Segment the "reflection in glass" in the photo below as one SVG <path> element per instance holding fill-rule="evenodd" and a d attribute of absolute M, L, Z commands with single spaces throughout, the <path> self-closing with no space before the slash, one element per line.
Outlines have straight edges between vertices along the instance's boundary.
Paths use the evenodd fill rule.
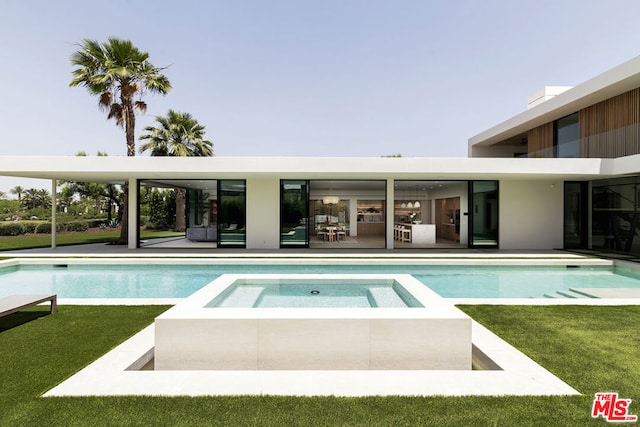
<path fill-rule="evenodd" d="M 230 247 L 245 247 L 246 243 L 246 184 L 244 180 L 219 180 L 218 199 L 218 215 L 219 221 L 218 225 L 219 229 L 219 246 Z"/>
<path fill-rule="evenodd" d="M 561 158 L 575 158 L 580 157 L 579 152 L 579 121 L 578 112 L 560 119 L 555 122 L 555 139 L 556 157 Z"/>
<path fill-rule="evenodd" d="M 565 182 L 564 191 L 564 249 L 578 249 L 587 247 L 587 233 L 586 182 Z"/>
<path fill-rule="evenodd" d="M 470 245 L 474 246 L 492 246 L 496 247 L 498 244 L 498 181 L 471 181 L 470 183 L 472 222 L 471 227 L 472 228 Z"/>
<path fill-rule="evenodd" d="M 640 253 L 640 240 L 638 236 L 640 232 L 640 177 L 631 177 L 618 179 L 594 181 L 592 188 L 592 248 L 597 249 L 603 249 L 636 253 Z"/>
<path fill-rule="evenodd" d="M 307 224 L 308 210 L 308 181 L 303 181 L 281 180 L 280 196 L 281 200 L 280 205 L 280 220 L 281 234 L 280 243 L 281 247 L 288 247 L 293 246 L 304 247 L 308 246 L 308 228 Z"/>

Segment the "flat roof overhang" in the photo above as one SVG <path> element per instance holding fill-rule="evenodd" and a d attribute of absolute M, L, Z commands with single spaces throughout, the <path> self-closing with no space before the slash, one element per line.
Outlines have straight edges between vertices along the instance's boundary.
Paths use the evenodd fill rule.
<path fill-rule="evenodd" d="M 469 139 L 469 146 L 485 146 L 492 145 L 524 133 L 534 128 L 553 121 L 610 98 L 621 94 L 633 89 L 640 87 L 640 55 L 577 86 L 570 89 L 483 132 Z"/>
<path fill-rule="evenodd" d="M 640 155 L 614 159 L 563 159 L 513 158 L 413 158 L 287 157 L 117 157 L 66 157 L 52 156 L 30 157 L 24 156 L 0 157 L 0 176 L 95 182 L 122 182 L 129 179 L 157 180 L 162 179 L 246 179 L 264 177 L 283 179 L 405 179 L 438 180 L 527 179 L 585 180 L 640 173 Z"/>

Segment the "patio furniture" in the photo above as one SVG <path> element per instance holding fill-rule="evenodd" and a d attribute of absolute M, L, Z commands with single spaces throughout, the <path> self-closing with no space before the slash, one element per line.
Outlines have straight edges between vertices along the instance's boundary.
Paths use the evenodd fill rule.
<path fill-rule="evenodd" d="M 217 241 L 217 227 L 194 226 L 187 228 L 186 233 L 186 239 L 193 241 L 200 241 L 213 242 Z"/>
<path fill-rule="evenodd" d="M 57 294 L 49 294 L 47 295 L 12 295 L 0 298 L 0 317 L 8 315 L 22 310 L 25 308 L 37 305 L 49 301 L 51 302 L 51 306 L 50 310 L 51 314 L 55 314 L 57 311 Z"/>

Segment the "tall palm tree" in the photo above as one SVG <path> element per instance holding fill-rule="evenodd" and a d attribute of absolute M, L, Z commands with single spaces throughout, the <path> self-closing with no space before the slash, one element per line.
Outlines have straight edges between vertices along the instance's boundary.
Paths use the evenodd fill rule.
<path fill-rule="evenodd" d="M 10 190 L 11 194 L 17 195 L 19 202 L 21 199 L 22 193 L 24 192 L 24 188 L 18 185 L 16 186 Z"/>
<path fill-rule="evenodd" d="M 173 156 L 177 157 L 192 156 L 213 156 L 213 144 L 205 138 L 205 126 L 202 125 L 188 113 L 179 112 L 170 109 L 166 117 L 156 116 L 157 127 L 149 126 L 143 128 L 147 133 L 140 136 L 140 140 L 147 140 L 139 149 L 140 153 L 150 151 L 151 156 Z M 184 231 L 186 227 L 185 220 L 185 189 L 176 189 L 176 219 L 175 230 Z"/>
<path fill-rule="evenodd" d="M 142 52 L 129 41 L 111 37 L 104 44 L 90 39 L 84 39 L 78 50 L 71 55 L 71 64 L 78 67 L 72 71 L 73 79 L 69 86 L 85 86 L 90 94 L 99 96 L 99 106 L 107 112 L 107 118 L 115 120 L 117 125 L 122 126 L 125 131 L 127 150 L 127 156 L 135 156 L 135 110 L 146 111 L 147 106 L 141 96 L 146 92 L 165 94 L 172 88 L 168 78 L 161 73 L 162 69 L 154 66 L 148 61 L 149 56 L 148 52 Z M 125 182 L 125 199 L 120 242 L 123 244 L 127 242 L 127 186 Z"/>

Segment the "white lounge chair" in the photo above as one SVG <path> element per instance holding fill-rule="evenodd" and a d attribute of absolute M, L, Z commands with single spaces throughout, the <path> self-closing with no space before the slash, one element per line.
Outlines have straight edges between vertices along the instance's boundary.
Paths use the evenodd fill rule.
<path fill-rule="evenodd" d="M 50 310 L 51 314 L 55 314 L 57 311 L 57 294 L 49 294 L 47 295 L 12 295 L 0 298 L 0 317 L 8 315 L 22 310 L 25 308 L 37 305 L 49 301 L 51 302 L 51 306 Z"/>

